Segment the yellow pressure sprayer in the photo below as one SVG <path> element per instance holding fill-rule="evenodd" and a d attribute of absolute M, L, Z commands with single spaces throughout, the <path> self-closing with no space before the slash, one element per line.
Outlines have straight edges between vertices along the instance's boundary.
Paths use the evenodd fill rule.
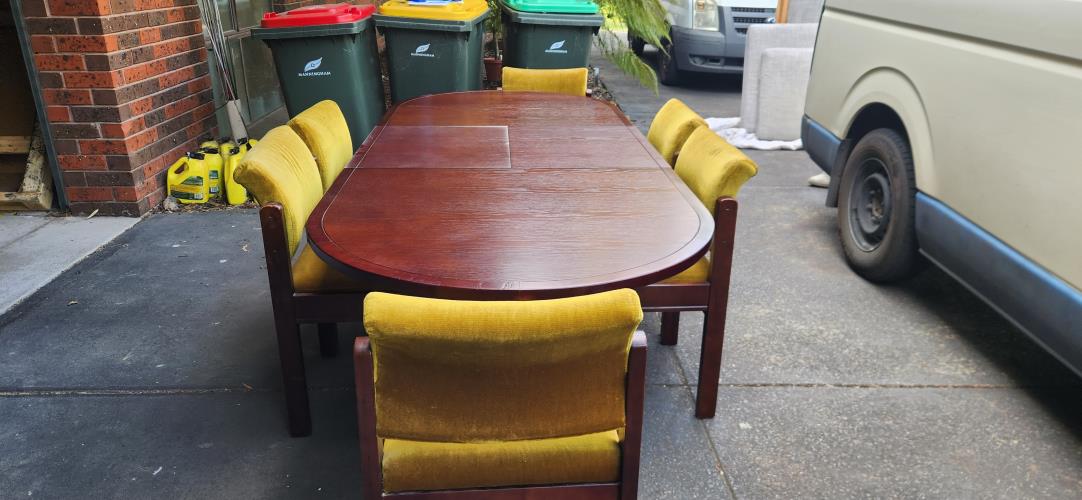
<path fill-rule="evenodd" d="M 204 154 L 200 152 L 189 152 L 168 168 L 167 175 L 167 187 L 168 195 L 174 197 L 178 202 L 186 204 L 198 204 L 205 203 L 209 197 L 209 173 Z"/>

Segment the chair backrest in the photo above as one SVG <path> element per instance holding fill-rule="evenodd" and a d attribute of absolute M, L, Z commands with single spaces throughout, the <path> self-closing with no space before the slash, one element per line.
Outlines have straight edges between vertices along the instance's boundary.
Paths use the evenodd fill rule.
<path fill-rule="evenodd" d="M 315 104 L 290 120 L 288 124 L 300 137 L 314 156 L 321 179 L 323 192 L 327 191 L 353 155 L 352 140 L 346 120 L 338 105 L 333 100 L 325 100 Z"/>
<path fill-rule="evenodd" d="M 718 197 L 725 196 L 735 197 L 741 186 L 757 173 L 757 165 L 741 151 L 726 141 L 708 128 L 703 127 L 694 131 L 688 139 L 677 161 L 675 172 L 704 204 L 713 215 Z"/>
<path fill-rule="evenodd" d="M 579 297 L 534 301 L 456 301 L 371 293 L 364 300 L 364 324 L 370 340 L 374 362 L 377 435 L 381 438 L 447 442 L 501 441 L 572 436 L 623 428 L 625 424 L 625 397 L 628 354 L 633 333 L 643 317 L 637 293 L 626 289 Z"/>
<path fill-rule="evenodd" d="M 648 141 L 654 146 L 669 165 L 674 166 L 681 149 L 688 138 L 698 127 L 708 128 L 705 120 L 682 102 L 674 98 L 666 102 L 654 117 L 647 135 Z"/>
<path fill-rule="evenodd" d="M 503 67 L 502 74 L 502 87 L 504 91 L 528 91 L 553 93 L 577 96 L 586 96 L 588 72 L 587 68 L 551 69 L 524 69 L 509 67 Z"/>
<path fill-rule="evenodd" d="M 290 253 L 294 252 L 301 238 L 307 219 L 323 195 L 319 173 L 311 153 L 298 135 L 287 126 L 279 126 L 267 133 L 243 158 L 234 173 L 234 179 L 245 187 L 260 204 L 275 202 L 282 205 L 288 246 Z"/>

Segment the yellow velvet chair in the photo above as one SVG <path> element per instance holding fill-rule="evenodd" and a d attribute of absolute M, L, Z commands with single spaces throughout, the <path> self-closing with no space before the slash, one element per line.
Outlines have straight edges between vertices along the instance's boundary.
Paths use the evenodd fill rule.
<path fill-rule="evenodd" d="M 681 273 L 665 281 L 638 290 L 645 311 L 661 311 L 661 344 L 672 345 L 677 343 L 680 311 L 703 311 L 705 315 L 696 398 L 696 417 L 709 418 L 715 414 L 733 250 L 737 211 L 738 206 L 735 197 L 741 186 L 757 173 L 757 165 L 740 151 L 706 127 L 699 127 L 690 134 L 676 163 L 675 172 L 699 200 L 703 202 L 714 217 L 715 231 L 709 254 Z"/>
<path fill-rule="evenodd" d="M 411 297 L 374 292 L 364 300 L 364 323 L 368 336 L 355 339 L 354 355 L 364 498 L 635 498 L 637 489 L 645 375 L 646 339 L 636 328 L 643 316 L 636 292 L 625 289 L 571 298 L 534 301 L 457 301 Z"/>
<path fill-rule="evenodd" d="M 675 166 L 677 158 L 684 144 L 695 130 L 701 127 L 707 127 L 706 121 L 680 100 L 673 98 L 666 102 L 655 116 L 648 131 L 647 139 L 661 155 L 669 165 Z"/>
<path fill-rule="evenodd" d="M 280 126 L 268 132 L 243 158 L 234 175 L 235 180 L 244 186 L 261 205 L 260 218 L 282 372 L 291 434 L 300 437 L 311 433 L 311 425 L 305 372 L 300 340 L 299 323 L 317 323 L 321 354 L 332 357 L 337 350 L 336 323 L 361 320 L 361 314 L 357 307 L 364 295 L 352 280 L 326 265 L 305 242 L 304 227 L 309 216 L 323 195 L 320 174 L 311 153 L 300 137 L 289 126 Z"/>
<path fill-rule="evenodd" d="M 586 96 L 587 90 L 588 68 L 552 69 L 525 69 L 509 67 L 503 67 L 502 74 L 502 87 L 504 91 L 512 92 L 523 91 L 552 93 L 576 96 Z"/>
<path fill-rule="evenodd" d="M 354 152 L 347 122 L 338 105 L 333 100 L 325 100 L 317 103 L 299 114 L 288 122 L 289 127 L 300 136 L 314 157 L 320 175 L 323 192 L 327 191 L 352 157 Z"/>

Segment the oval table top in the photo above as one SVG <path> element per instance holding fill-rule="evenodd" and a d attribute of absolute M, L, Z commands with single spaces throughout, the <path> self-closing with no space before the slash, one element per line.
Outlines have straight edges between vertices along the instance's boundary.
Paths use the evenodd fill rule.
<path fill-rule="evenodd" d="M 404 102 L 391 109 L 371 134 L 310 216 L 306 228 L 313 250 L 331 266 L 377 290 L 432 297 L 489 300 L 515 300 L 563 297 L 649 285 L 679 273 L 704 256 L 713 234 L 713 220 L 705 208 L 616 106 L 596 99 L 549 94 L 481 91 L 431 95 Z"/>

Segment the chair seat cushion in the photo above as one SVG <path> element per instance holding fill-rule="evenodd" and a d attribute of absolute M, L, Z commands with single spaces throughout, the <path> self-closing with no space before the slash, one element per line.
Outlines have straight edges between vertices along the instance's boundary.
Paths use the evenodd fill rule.
<path fill-rule="evenodd" d="M 663 281 L 662 283 L 704 283 L 708 281 L 710 269 L 709 253 L 687 269 L 678 274 Z"/>
<path fill-rule="evenodd" d="M 602 432 L 577 436 L 529 440 L 468 443 L 456 443 L 384 439 L 382 450 L 383 484 L 385 492 L 419 491 L 511 486 L 611 482 L 620 480 L 620 438 L 616 429 Z"/>
<path fill-rule="evenodd" d="M 361 285 L 354 280 L 329 266 L 313 251 L 310 245 L 305 245 L 292 266 L 292 272 L 295 291 L 306 293 L 345 293 L 362 291 Z"/>

